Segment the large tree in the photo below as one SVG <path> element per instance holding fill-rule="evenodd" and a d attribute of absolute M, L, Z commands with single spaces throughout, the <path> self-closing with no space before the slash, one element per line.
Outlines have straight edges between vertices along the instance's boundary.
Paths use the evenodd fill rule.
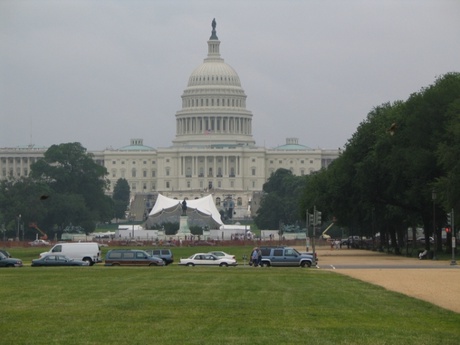
<path fill-rule="evenodd" d="M 105 194 L 108 184 L 106 168 L 96 163 L 90 153 L 79 143 L 66 143 L 52 146 L 44 153 L 44 158 L 31 165 L 31 178 L 48 183 L 51 190 L 49 197 L 49 201 L 54 210 L 59 210 L 59 212 L 51 212 L 45 220 L 48 226 L 55 225 L 62 227 L 70 224 L 82 226 L 87 233 L 93 231 L 97 222 L 110 220 L 113 216 L 113 201 Z"/>
<path fill-rule="evenodd" d="M 280 222 L 287 225 L 298 224 L 304 220 L 299 202 L 305 183 L 305 176 L 294 176 L 290 170 L 284 169 L 279 169 L 273 173 L 263 187 L 264 194 L 259 208 L 255 220 L 256 225 L 261 229 L 279 229 Z"/>

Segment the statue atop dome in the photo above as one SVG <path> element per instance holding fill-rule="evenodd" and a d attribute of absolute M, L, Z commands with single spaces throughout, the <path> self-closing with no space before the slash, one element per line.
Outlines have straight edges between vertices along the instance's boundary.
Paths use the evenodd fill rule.
<path fill-rule="evenodd" d="M 216 34 L 216 22 L 215 17 L 212 21 L 212 34 L 210 38 L 210 40 L 218 40 L 218 38 Z"/>

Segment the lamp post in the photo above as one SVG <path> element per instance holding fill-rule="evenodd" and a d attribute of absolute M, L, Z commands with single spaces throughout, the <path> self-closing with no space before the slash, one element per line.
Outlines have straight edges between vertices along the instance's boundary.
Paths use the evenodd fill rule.
<path fill-rule="evenodd" d="M 17 227 L 17 233 L 16 240 L 19 241 L 20 225 L 21 219 L 21 215 L 20 213 L 17 219 L 18 222 Z"/>
<path fill-rule="evenodd" d="M 437 236 L 436 232 L 435 215 L 435 203 L 437 195 L 435 189 L 433 189 L 432 192 L 433 210 L 433 236 L 434 240 L 433 247 L 433 260 L 437 260 L 436 253 Z"/>

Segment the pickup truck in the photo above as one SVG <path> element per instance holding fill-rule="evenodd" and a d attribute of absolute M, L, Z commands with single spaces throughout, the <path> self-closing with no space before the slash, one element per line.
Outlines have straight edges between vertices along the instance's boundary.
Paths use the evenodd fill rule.
<path fill-rule="evenodd" d="M 316 261 L 313 259 L 313 255 L 298 252 L 296 249 L 289 247 L 261 247 L 262 258 L 261 261 L 261 265 L 265 267 L 273 266 L 274 267 L 278 266 L 281 267 L 294 267 L 298 266 L 303 267 L 311 267 L 312 265 L 316 265 Z"/>

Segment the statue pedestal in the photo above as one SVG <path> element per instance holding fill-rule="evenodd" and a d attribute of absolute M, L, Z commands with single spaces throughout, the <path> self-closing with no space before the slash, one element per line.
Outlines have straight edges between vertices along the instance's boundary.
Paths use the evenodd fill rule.
<path fill-rule="evenodd" d="M 179 230 L 176 235 L 179 239 L 185 239 L 185 237 L 190 238 L 191 234 L 191 232 L 188 226 L 187 217 L 188 216 L 180 216 L 180 226 Z"/>

